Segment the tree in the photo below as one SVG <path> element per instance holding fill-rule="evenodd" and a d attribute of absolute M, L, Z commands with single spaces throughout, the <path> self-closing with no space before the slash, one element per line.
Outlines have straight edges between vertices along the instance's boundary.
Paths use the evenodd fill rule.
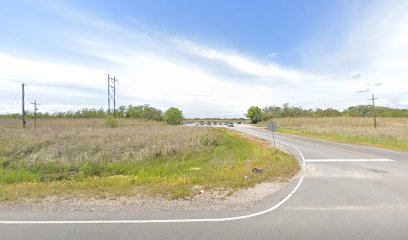
<path fill-rule="evenodd" d="M 249 108 L 246 116 L 249 118 L 252 124 L 255 124 L 262 120 L 262 112 L 260 108 L 256 106 L 253 106 Z"/>
<path fill-rule="evenodd" d="M 116 114 L 115 117 L 120 118 L 124 118 L 126 114 L 126 107 L 122 105 L 123 106 L 118 106 L 120 107 L 116 110 Z"/>
<path fill-rule="evenodd" d="M 265 121 L 273 118 L 274 117 L 281 117 L 282 115 L 282 108 L 277 106 L 269 106 L 262 109 L 262 121 Z"/>
<path fill-rule="evenodd" d="M 162 120 L 162 111 L 156 108 L 152 107 L 147 104 L 143 105 L 135 106 L 129 105 L 128 108 L 127 113 L 124 115 L 129 118 L 144 119 L 160 121 Z"/>
<path fill-rule="evenodd" d="M 315 116 L 318 117 L 337 117 L 341 116 L 341 112 L 335 109 L 331 108 L 324 109 L 318 108 L 315 111 Z"/>
<path fill-rule="evenodd" d="M 181 124 L 184 118 L 180 109 L 174 107 L 170 107 L 164 114 L 164 119 L 168 124 L 175 125 Z"/>

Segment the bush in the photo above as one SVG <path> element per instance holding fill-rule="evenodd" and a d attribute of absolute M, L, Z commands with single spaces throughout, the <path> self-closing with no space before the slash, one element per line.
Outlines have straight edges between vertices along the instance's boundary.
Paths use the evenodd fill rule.
<path fill-rule="evenodd" d="M 108 116 L 106 122 L 106 124 L 105 125 L 110 128 L 117 128 L 119 125 L 117 119 L 116 119 L 112 116 Z"/>
<path fill-rule="evenodd" d="M 164 120 L 169 124 L 174 125 L 178 125 L 182 123 L 184 116 L 183 118 L 182 111 L 179 109 L 174 107 L 170 107 L 164 114 Z"/>

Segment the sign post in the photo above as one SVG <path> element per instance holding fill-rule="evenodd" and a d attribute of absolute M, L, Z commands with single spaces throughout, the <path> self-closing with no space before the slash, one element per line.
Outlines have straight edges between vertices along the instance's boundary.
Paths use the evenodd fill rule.
<path fill-rule="evenodd" d="M 274 134 L 278 127 L 277 123 L 272 121 L 269 121 L 267 124 L 267 129 L 270 131 L 272 131 L 273 140 L 273 144 L 276 155 L 277 158 L 276 146 L 275 139 L 275 134 Z"/>

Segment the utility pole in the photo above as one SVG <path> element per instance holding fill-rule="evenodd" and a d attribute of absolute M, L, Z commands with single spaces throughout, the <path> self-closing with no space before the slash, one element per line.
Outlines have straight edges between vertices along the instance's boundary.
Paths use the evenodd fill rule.
<path fill-rule="evenodd" d="M 108 73 L 108 115 L 110 115 L 111 111 L 111 99 L 113 102 L 113 110 L 114 116 L 116 113 L 116 83 L 118 83 L 118 81 L 114 75 L 113 79 Z"/>
<path fill-rule="evenodd" d="M 374 129 L 375 128 L 377 127 L 376 114 L 375 100 L 379 98 L 375 98 L 374 95 L 375 94 L 372 94 L 372 97 L 373 98 L 367 99 L 372 101 L 373 111 Z"/>
<path fill-rule="evenodd" d="M 34 127 L 36 127 L 36 111 L 38 110 L 37 106 L 41 104 L 38 104 L 35 99 L 34 103 L 30 103 L 34 105 Z"/>
<path fill-rule="evenodd" d="M 108 89 L 107 87 L 108 93 L 107 91 L 108 95 L 107 95 L 108 97 L 108 107 L 107 114 L 110 115 L 110 76 L 108 73 Z"/>
<path fill-rule="evenodd" d="M 25 91 L 24 87 L 25 89 L 25 85 L 26 84 L 22 83 L 22 127 L 24 128 L 26 127 L 25 112 Z"/>
<path fill-rule="evenodd" d="M 116 83 L 117 81 L 115 76 L 114 75 L 113 82 L 114 86 L 113 87 L 113 93 L 114 95 L 113 94 L 114 109 L 114 116 L 116 116 Z"/>

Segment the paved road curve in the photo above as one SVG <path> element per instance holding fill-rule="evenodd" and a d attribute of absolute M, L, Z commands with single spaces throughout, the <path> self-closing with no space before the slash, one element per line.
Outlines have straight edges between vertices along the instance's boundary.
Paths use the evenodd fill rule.
<path fill-rule="evenodd" d="M 276 140 L 281 143 L 291 145 L 287 148 L 301 160 L 300 150 L 306 163 L 304 173 L 292 181 L 283 189 L 276 194 L 267 198 L 250 210 L 235 212 L 164 212 L 147 213 L 143 212 L 93 213 L 69 213 L 65 214 L 20 212 L 10 213 L 0 213 L 0 239 L 323 239 L 408 239 L 408 153 L 354 145 L 341 144 L 277 133 Z M 246 126 L 238 126 L 236 130 L 272 141 L 272 134 L 264 130 Z M 179 219 L 181 222 L 159 222 L 163 219 Z M 156 222 L 137 223 L 131 221 L 143 219 Z M 207 219 L 207 221 L 200 221 L 196 219 Z"/>

